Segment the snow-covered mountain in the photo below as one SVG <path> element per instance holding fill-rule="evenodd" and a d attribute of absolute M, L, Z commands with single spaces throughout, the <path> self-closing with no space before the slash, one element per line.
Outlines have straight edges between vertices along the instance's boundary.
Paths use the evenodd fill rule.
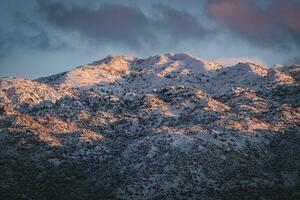
<path fill-rule="evenodd" d="M 176 54 L 172 53 L 141 59 L 130 56 L 110 56 L 103 59 L 70 71 L 34 80 L 19 78 L 0 78 L 0 146 L 0 193 L 3 199 L 260 199 L 300 199 L 300 181 L 300 65 L 284 66 L 266 68 L 253 63 L 240 63 L 231 67 L 225 67 L 213 62 L 196 58 L 188 54 Z"/>

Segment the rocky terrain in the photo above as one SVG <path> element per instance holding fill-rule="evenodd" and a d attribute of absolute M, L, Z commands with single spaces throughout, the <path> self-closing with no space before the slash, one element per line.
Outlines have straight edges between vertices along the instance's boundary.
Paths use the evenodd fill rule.
<path fill-rule="evenodd" d="M 240 63 L 231 67 L 225 67 L 213 62 L 196 58 L 188 54 L 165 54 L 143 59 L 127 56 L 110 56 L 95 62 L 70 71 L 34 80 L 19 78 L 0 78 L 0 199 L 140 199 L 300 199 L 300 65 L 282 66 L 267 68 L 251 63 Z"/>

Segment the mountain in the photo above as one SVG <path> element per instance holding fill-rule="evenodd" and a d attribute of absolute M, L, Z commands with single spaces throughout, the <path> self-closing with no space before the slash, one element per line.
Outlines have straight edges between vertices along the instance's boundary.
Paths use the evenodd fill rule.
<path fill-rule="evenodd" d="M 128 56 L 109 56 L 99 61 L 58 74 L 33 80 L 18 78 L 0 78 L 0 193 L 3 199 L 300 199 L 300 192 L 300 65 L 265 67 L 252 63 L 240 63 L 229 68 L 210 61 L 196 58 L 191 55 L 170 53 L 144 59 Z"/>

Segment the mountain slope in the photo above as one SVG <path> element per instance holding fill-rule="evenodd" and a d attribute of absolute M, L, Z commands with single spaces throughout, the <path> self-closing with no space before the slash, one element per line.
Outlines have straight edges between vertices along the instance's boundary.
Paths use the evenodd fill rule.
<path fill-rule="evenodd" d="M 224 67 L 216 63 L 196 58 L 188 54 L 165 54 L 143 59 L 127 56 L 110 56 L 103 59 L 67 72 L 34 80 L 27 80 L 19 78 L 0 78 L 0 85 L 0 171 L 5 172 L 0 175 L 0 192 L 4 199 L 259 199 L 299 199 L 300 151 L 300 103 L 299 71 L 297 65 L 281 67 L 267 68 L 251 63 L 240 63 L 231 67 Z"/>

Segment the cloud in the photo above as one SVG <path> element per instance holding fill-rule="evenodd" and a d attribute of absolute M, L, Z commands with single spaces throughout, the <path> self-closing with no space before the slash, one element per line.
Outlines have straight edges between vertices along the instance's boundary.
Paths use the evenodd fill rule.
<path fill-rule="evenodd" d="M 178 43 L 178 39 L 201 39 L 206 35 L 207 31 L 202 26 L 196 17 L 184 10 L 178 10 L 165 5 L 160 4 L 153 6 L 153 12 L 150 16 L 145 14 L 140 8 L 119 4 L 107 4 L 95 9 L 87 7 L 67 7 L 64 3 L 39 1 L 40 12 L 45 16 L 48 22 L 61 30 L 73 32 L 77 32 L 86 37 L 102 44 L 120 44 L 135 50 L 142 47 L 145 44 L 151 44 L 155 43 L 163 45 L 164 41 L 162 41 L 162 37 L 168 41 L 173 40 L 173 44 Z"/>
<path fill-rule="evenodd" d="M 258 58 L 248 57 L 220 57 L 213 60 L 218 63 L 223 65 L 224 66 L 233 66 L 239 63 L 240 62 L 248 62 L 257 64 L 263 66 L 265 66 L 265 64 L 262 60 Z"/>
<path fill-rule="evenodd" d="M 52 35 L 45 28 L 38 24 L 35 20 L 30 18 L 23 14 L 17 12 L 15 13 L 12 12 L 12 16 L 13 22 L 10 26 L 11 27 L 7 27 L 1 24 L 0 29 L 0 56 L 4 56 L 10 53 L 11 50 L 16 50 L 24 48 L 24 49 L 37 50 L 56 50 L 64 48 L 68 45 L 59 39 L 59 38 Z"/>
<path fill-rule="evenodd" d="M 173 37 L 182 38 L 184 39 L 185 37 L 190 38 L 196 38 L 198 39 L 205 36 L 205 35 L 210 31 L 203 28 L 203 27 L 197 19 L 196 17 L 185 11 L 184 10 L 180 11 L 164 5 L 162 4 L 157 4 L 159 5 L 155 5 L 156 11 L 159 15 L 158 19 L 152 21 L 156 21 L 157 22 L 153 25 L 156 30 L 165 32 L 167 34 Z M 150 22 L 153 19 L 149 19 Z"/>
<path fill-rule="evenodd" d="M 0 40 L 0 55 L 3 56 L 7 54 L 10 50 L 14 50 L 22 48 L 24 48 L 36 50 L 57 50 L 65 47 L 66 45 L 65 43 L 61 42 L 62 43 L 59 42 L 53 43 L 46 32 L 42 31 L 42 30 L 31 33 L 28 33 L 16 30 L 15 30 L 8 32 L 4 31 L 0 31 L 1 35 Z"/>
<path fill-rule="evenodd" d="M 280 0 L 269 0 L 268 7 L 262 5 L 261 1 L 249 0 L 211 0 L 207 2 L 205 9 L 208 16 L 215 20 L 225 27 L 251 42 L 261 47 L 275 47 L 283 49 L 288 48 L 294 45 L 300 48 L 300 4 L 291 0 L 282 1 Z"/>

